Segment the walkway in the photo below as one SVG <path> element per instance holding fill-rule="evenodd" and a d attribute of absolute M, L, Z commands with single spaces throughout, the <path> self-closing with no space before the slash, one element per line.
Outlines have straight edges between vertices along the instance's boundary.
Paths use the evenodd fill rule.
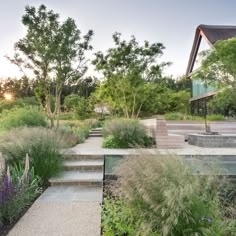
<path fill-rule="evenodd" d="M 82 186 L 79 184 L 71 184 L 67 182 L 66 184 L 59 184 L 48 188 L 36 201 L 10 232 L 7 236 L 99 236 L 100 234 L 102 193 L 102 186 Z M 77 145 L 74 149 L 79 150 L 78 157 L 81 155 L 83 156 L 87 154 L 87 150 L 93 150 L 93 153 L 97 154 L 95 150 L 101 149 L 102 138 L 89 138 L 82 144 Z M 99 160 L 92 160 L 93 166 L 100 165 Z M 86 161 L 77 159 L 75 162 L 79 162 L 80 167 Z M 82 172 L 83 176 L 87 174 L 86 179 L 90 177 L 89 174 Z M 67 164 L 74 162 L 67 161 Z M 73 164 L 71 168 L 76 168 Z M 72 176 L 74 182 L 75 178 L 76 177 Z M 67 175 L 70 171 L 66 171 Z M 83 171 L 76 171 L 79 173 Z"/>

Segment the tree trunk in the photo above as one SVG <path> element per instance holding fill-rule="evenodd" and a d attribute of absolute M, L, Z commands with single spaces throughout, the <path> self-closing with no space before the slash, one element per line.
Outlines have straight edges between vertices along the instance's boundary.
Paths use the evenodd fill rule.
<path fill-rule="evenodd" d="M 50 120 L 50 126 L 52 130 L 55 126 L 54 119 L 54 117 L 51 117 Z"/>

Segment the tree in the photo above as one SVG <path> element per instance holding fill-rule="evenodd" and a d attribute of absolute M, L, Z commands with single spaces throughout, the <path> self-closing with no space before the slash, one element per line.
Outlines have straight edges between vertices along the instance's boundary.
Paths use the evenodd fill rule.
<path fill-rule="evenodd" d="M 170 63 L 157 63 L 157 58 L 163 54 L 164 45 L 160 43 L 155 43 L 151 44 L 147 41 L 144 42 L 144 45 L 140 46 L 133 35 L 129 41 L 121 39 L 121 33 L 114 33 L 113 38 L 115 46 L 111 48 L 105 53 L 99 52 L 95 54 L 96 58 L 92 63 L 96 65 L 96 69 L 103 74 L 104 80 L 100 85 L 97 92 L 98 99 L 102 100 L 111 106 L 116 113 L 121 113 L 128 118 L 134 118 L 138 117 L 146 99 L 144 91 L 145 87 L 144 85 L 150 81 L 155 74 L 156 77 L 161 76 L 163 68 Z"/>
<path fill-rule="evenodd" d="M 236 102 L 235 104 L 236 98 L 236 90 L 232 88 L 226 88 L 224 89 L 223 89 L 214 96 L 213 98 L 209 103 L 208 107 L 211 112 L 217 114 L 221 114 L 225 116 L 235 116 L 236 114 Z"/>
<path fill-rule="evenodd" d="M 216 42 L 212 50 L 203 51 L 202 54 L 201 69 L 196 73 L 196 77 L 204 78 L 207 82 L 216 84 L 218 86 L 229 86 L 236 89 L 236 38 L 231 38 L 226 40 Z"/>
<path fill-rule="evenodd" d="M 36 81 L 32 80 L 31 80 L 27 77 L 24 76 L 19 79 L 13 78 L 1 79 L 0 82 L 0 97 L 3 97 L 4 93 L 8 92 L 13 94 L 14 98 L 19 98 L 30 97 L 34 96 L 34 90 L 36 85 Z"/>
<path fill-rule="evenodd" d="M 163 114 L 169 112 L 180 112 L 187 113 L 190 94 L 189 92 L 183 90 L 177 92 L 173 90 L 166 87 L 165 85 L 156 83 L 149 83 L 145 85 L 145 88 L 144 93 L 147 98 L 143 105 L 142 110 L 145 114 Z"/>
<path fill-rule="evenodd" d="M 18 66 L 25 74 L 27 69 L 31 71 L 38 82 L 36 93 L 41 105 L 45 111 L 47 116 L 51 123 L 51 127 L 54 127 L 54 122 L 60 113 L 61 107 L 61 94 L 64 86 L 72 84 L 82 77 L 85 73 L 87 69 L 85 55 L 85 51 L 92 49 L 90 43 L 93 33 L 90 29 L 86 35 L 82 36 L 80 30 L 78 29 L 74 20 L 70 18 L 61 23 L 59 20 L 59 15 L 51 10 L 47 10 L 46 6 L 42 5 L 37 9 L 34 7 L 26 6 L 25 13 L 22 18 L 22 23 L 27 29 L 26 36 L 15 44 L 15 48 L 16 52 L 13 59 L 9 59 Z"/>

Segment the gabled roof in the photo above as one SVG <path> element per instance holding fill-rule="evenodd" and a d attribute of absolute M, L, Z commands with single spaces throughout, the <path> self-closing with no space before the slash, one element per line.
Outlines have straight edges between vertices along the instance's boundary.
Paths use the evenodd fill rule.
<path fill-rule="evenodd" d="M 193 69 L 194 65 L 197 55 L 201 41 L 202 37 L 206 40 L 211 47 L 212 47 L 215 42 L 219 40 L 224 40 L 229 38 L 236 37 L 236 26 L 230 26 L 210 25 L 202 25 L 202 24 L 197 27 L 191 52 L 188 64 L 186 73 L 186 77 L 189 78 Z"/>

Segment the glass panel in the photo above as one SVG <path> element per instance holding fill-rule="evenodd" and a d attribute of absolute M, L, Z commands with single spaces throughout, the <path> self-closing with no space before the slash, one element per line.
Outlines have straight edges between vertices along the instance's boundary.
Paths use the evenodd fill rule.
<path fill-rule="evenodd" d="M 193 160 L 187 160 L 188 162 L 191 166 L 193 170 L 193 173 L 196 174 L 200 173 L 203 174 L 207 174 L 209 170 L 209 168 L 215 167 L 220 173 L 220 175 L 236 175 L 236 161 L 197 161 L 197 162 Z"/>
<path fill-rule="evenodd" d="M 124 157 L 120 155 L 105 155 L 105 175 L 111 175 L 114 169 L 118 164 L 118 162 Z"/>
<path fill-rule="evenodd" d="M 193 97 L 198 96 L 199 96 L 208 92 L 216 91 L 217 89 L 215 87 L 207 85 L 205 85 L 202 81 L 198 80 L 193 80 L 192 83 L 192 93 Z"/>

